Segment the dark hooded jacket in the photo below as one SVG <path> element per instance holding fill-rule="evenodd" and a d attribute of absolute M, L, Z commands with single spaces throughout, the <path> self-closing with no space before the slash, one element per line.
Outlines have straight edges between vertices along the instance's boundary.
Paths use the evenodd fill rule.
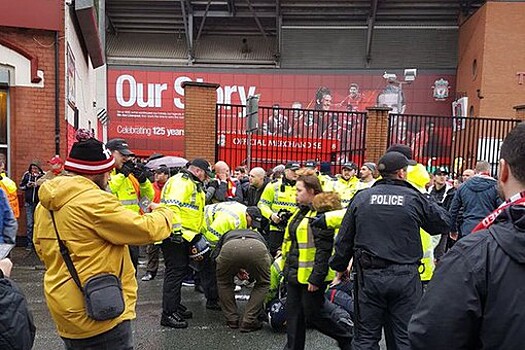
<path fill-rule="evenodd" d="M 474 176 L 458 188 L 452 202 L 450 211 L 452 222 L 452 232 L 458 232 L 457 221 L 461 208 L 463 208 L 463 221 L 459 230 L 463 236 L 469 235 L 478 223 L 493 211 L 501 204 L 497 189 L 497 181 L 491 177 L 485 176 Z"/>
<path fill-rule="evenodd" d="M 472 234 L 458 242 L 442 259 L 409 325 L 409 333 L 412 349 L 448 349 L 524 349 L 525 343 L 525 206 L 513 205 L 502 212 L 490 228 Z"/>
<path fill-rule="evenodd" d="M 20 183 L 19 188 L 24 191 L 24 195 L 25 203 L 33 204 L 37 204 L 39 202 L 38 193 L 39 186 L 36 185 L 36 181 L 44 175 L 44 173 L 40 167 L 36 163 L 31 163 L 28 168 L 28 169 L 24 174 Z M 36 175 L 31 172 L 31 166 L 36 166 L 39 170 L 39 174 Z M 29 186 L 27 185 L 34 182 L 35 186 Z"/>

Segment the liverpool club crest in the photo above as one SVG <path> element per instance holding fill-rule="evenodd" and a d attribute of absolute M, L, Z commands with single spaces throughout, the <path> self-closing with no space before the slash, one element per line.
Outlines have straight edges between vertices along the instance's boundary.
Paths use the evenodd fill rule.
<path fill-rule="evenodd" d="M 437 79 L 434 83 L 433 90 L 433 97 L 438 101 L 444 101 L 449 95 L 449 82 L 447 81 L 442 78 L 438 80 Z"/>

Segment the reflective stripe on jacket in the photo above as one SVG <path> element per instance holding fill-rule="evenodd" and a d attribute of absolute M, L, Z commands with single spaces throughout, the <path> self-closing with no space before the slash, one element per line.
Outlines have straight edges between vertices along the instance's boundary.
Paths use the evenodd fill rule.
<path fill-rule="evenodd" d="M 335 183 L 334 190 L 339 193 L 341 197 L 341 201 L 343 208 L 346 208 L 355 194 L 357 190 L 355 185 L 360 181 L 355 175 L 347 181 L 340 177 L 338 179 Z"/>
<path fill-rule="evenodd" d="M 317 211 L 310 210 L 301 221 L 298 225 L 296 230 L 297 250 L 298 250 L 297 273 L 297 281 L 302 284 L 307 284 L 316 264 L 316 249 L 314 233 L 309 223 L 309 218 L 313 218 L 317 215 Z M 292 246 L 293 242 L 289 230 L 290 225 L 288 225 L 286 229 L 282 249 L 282 256 L 286 267 L 287 263 L 288 254 L 295 248 Z M 329 267 L 324 281 L 331 281 L 335 276 L 335 272 L 331 269 Z M 299 213 L 298 209 L 289 221 L 291 223 Z"/>
<path fill-rule="evenodd" d="M 175 215 L 172 224 L 172 232 L 176 233 L 180 232 L 185 240 L 190 242 L 201 232 L 204 219 L 205 194 L 202 185 L 194 180 L 190 173 L 182 171 L 169 179 L 164 186 L 161 196 L 161 203 L 164 204 L 173 211 Z"/>
<path fill-rule="evenodd" d="M 232 230 L 241 229 L 247 229 L 246 211 L 247 207 L 244 205 L 234 201 L 230 202 L 224 202 L 215 204 L 207 205 L 204 210 L 205 225 L 203 225 L 203 233 L 209 243 L 213 246 L 218 242 L 221 236 Z"/>
<path fill-rule="evenodd" d="M 282 186 L 282 180 L 278 180 L 278 181 L 267 184 L 257 205 L 261 211 L 262 215 L 269 220 L 272 214 L 277 214 L 281 208 L 293 212 L 297 209 L 296 198 L 296 193 L 297 191 L 295 186 L 287 185 Z M 269 229 L 275 231 L 281 231 L 278 227 L 272 224 Z M 284 191 L 280 191 L 282 187 L 284 187 Z"/>

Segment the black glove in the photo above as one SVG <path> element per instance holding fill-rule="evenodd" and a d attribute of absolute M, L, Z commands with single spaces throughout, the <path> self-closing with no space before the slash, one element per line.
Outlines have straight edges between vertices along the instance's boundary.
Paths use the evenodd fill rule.
<path fill-rule="evenodd" d="M 327 229 L 327 226 L 325 214 L 320 214 L 311 220 L 310 224 L 312 227 L 316 227 L 322 229 Z"/>
<path fill-rule="evenodd" d="M 139 182 L 139 183 L 143 183 L 146 182 L 147 178 L 147 174 L 145 168 L 144 170 L 143 166 L 137 165 L 133 168 L 132 172 L 135 177 Z"/>
<path fill-rule="evenodd" d="M 127 177 L 132 173 L 135 166 L 133 162 L 129 160 L 122 165 L 122 166 L 118 171 L 124 175 L 126 177 Z"/>
<path fill-rule="evenodd" d="M 179 230 L 177 231 L 172 231 L 170 236 L 168 238 L 172 243 L 181 244 L 183 240 L 182 236 L 182 232 Z"/>

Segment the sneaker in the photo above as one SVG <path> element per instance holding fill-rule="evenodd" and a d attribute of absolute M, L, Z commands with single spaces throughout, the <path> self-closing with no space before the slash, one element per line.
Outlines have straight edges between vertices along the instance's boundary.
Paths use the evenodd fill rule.
<path fill-rule="evenodd" d="M 242 289 L 242 287 L 238 285 L 237 284 L 234 288 L 234 292 L 240 292 Z"/>
<path fill-rule="evenodd" d="M 182 285 L 182 286 L 189 287 L 195 287 L 195 283 L 194 280 L 189 280 L 189 279 L 187 280 L 183 280 Z"/>
<path fill-rule="evenodd" d="M 221 308 L 217 301 L 213 301 L 209 302 L 207 300 L 206 305 L 206 309 L 217 311 L 221 311 Z"/>
<path fill-rule="evenodd" d="M 162 326 L 174 328 L 186 328 L 189 326 L 188 325 L 187 321 L 182 318 L 178 313 L 174 313 L 170 315 L 167 315 L 163 313 L 161 317 L 161 321 L 160 323 Z"/>
<path fill-rule="evenodd" d="M 140 279 L 143 281 L 150 281 L 154 279 L 154 277 L 152 273 L 148 272 L 146 272 L 144 276 Z"/>

